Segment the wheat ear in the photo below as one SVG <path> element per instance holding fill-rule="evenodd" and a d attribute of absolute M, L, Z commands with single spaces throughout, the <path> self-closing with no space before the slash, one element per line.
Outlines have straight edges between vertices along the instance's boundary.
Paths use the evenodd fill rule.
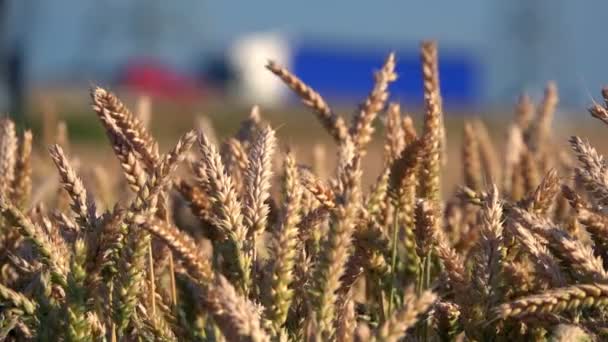
<path fill-rule="evenodd" d="M 521 94 L 518 99 L 517 104 L 515 108 L 515 122 L 517 126 L 520 130 L 524 131 L 528 129 L 529 125 L 533 118 L 534 114 L 534 109 L 535 111 L 534 105 L 530 97 L 526 94 Z"/>
<path fill-rule="evenodd" d="M 540 294 L 523 297 L 514 301 L 500 305 L 493 310 L 494 319 L 525 319 L 535 317 L 542 317 L 551 314 L 558 314 L 564 311 L 582 308 L 596 308 L 608 306 L 608 285 L 599 283 L 590 283 L 570 286 L 546 291 Z"/>
<path fill-rule="evenodd" d="M 195 242 L 191 237 L 180 231 L 175 227 L 163 221 L 143 216 L 135 217 L 135 222 L 142 228 L 159 238 L 165 243 L 184 261 L 184 265 L 188 271 L 190 275 L 198 281 L 203 283 L 211 281 L 213 274 L 212 268 L 210 263 L 200 252 Z"/>
<path fill-rule="evenodd" d="M 100 87 L 96 87 L 91 91 L 91 95 L 93 102 L 93 108 L 105 125 L 115 125 L 125 137 L 136 151 L 141 155 L 144 162 L 150 170 L 152 170 L 159 155 L 158 150 L 158 145 L 155 140 L 146 129 L 143 123 L 134 115 L 129 110 L 114 94 Z"/>
<path fill-rule="evenodd" d="M 324 338 L 333 338 L 335 331 L 334 323 L 336 304 L 338 299 L 336 292 L 341 286 L 340 278 L 344 274 L 346 263 L 351 251 L 351 238 L 356 222 L 360 199 L 360 191 L 358 183 L 360 176 L 360 166 L 357 157 L 341 166 L 340 183 L 343 191 L 337 200 L 339 204 L 334 211 L 334 224 L 330 225 L 330 229 L 327 237 L 324 241 L 318 265 L 315 271 L 314 279 L 315 283 L 311 292 L 316 324 L 318 328 L 317 335 Z M 344 151 L 344 158 L 352 153 Z"/>
<path fill-rule="evenodd" d="M 15 178 L 13 184 L 12 200 L 22 208 L 25 208 L 31 196 L 32 184 L 32 168 L 31 164 L 32 144 L 33 136 L 31 131 L 28 130 L 23 133 L 19 146 L 18 155 L 15 167 Z"/>
<path fill-rule="evenodd" d="M 465 123 L 464 128 L 464 135 L 462 149 L 463 170 L 464 176 L 464 181 L 466 186 L 475 191 L 480 191 L 483 185 L 481 175 L 482 177 L 481 168 L 481 163 L 479 151 L 479 144 L 473 125 L 469 123 Z"/>
<path fill-rule="evenodd" d="M 293 291 L 290 287 L 293 280 L 293 271 L 297 255 L 298 237 L 298 226 L 300 219 L 299 213 L 302 190 L 299 183 L 299 179 L 295 160 L 292 154 L 288 154 L 285 158 L 284 192 L 285 196 L 285 205 L 283 209 L 282 219 L 272 251 L 273 258 L 272 267 L 271 292 L 270 290 L 271 303 L 268 309 L 269 313 L 268 317 L 273 321 L 275 330 L 278 331 L 286 320 L 289 308 L 291 304 L 293 295 Z"/>
<path fill-rule="evenodd" d="M 317 117 L 325 128 L 337 142 L 344 141 L 348 135 L 348 129 L 343 118 L 332 111 L 321 95 L 315 91 L 296 76 L 291 73 L 290 71 L 274 62 L 269 61 L 266 68 L 276 75 L 300 97 L 304 103 L 316 113 Z"/>
<path fill-rule="evenodd" d="M 434 206 L 438 206 L 440 199 L 441 191 L 440 178 L 442 150 L 443 122 L 443 115 L 441 105 L 441 96 L 439 90 L 437 64 L 437 48 L 435 42 L 423 42 L 421 48 L 422 72 L 423 78 L 425 109 L 423 142 L 424 146 L 422 165 L 419 184 L 422 197 L 429 199 Z"/>
<path fill-rule="evenodd" d="M 389 84 L 397 79 L 395 71 L 396 62 L 394 53 L 390 53 L 381 69 L 375 73 L 374 78 L 375 79 L 374 86 L 367 98 L 359 107 L 357 114 L 354 118 L 349 132 L 360 153 L 364 150 L 366 144 L 368 144 L 374 131 L 373 122 L 380 111 L 384 109 L 389 96 L 388 89 Z"/>
<path fill-rule="evenodd" d="M 550 132 L 550 128 L 554 115 L 559 100 L 557 88 L 555 82 L 549 82 L 546 87 L 542 103 L 539 105 L 535 119 L 531 124 L 526 133 L 526 142 L 531 151 L 536 154 L 541 148 L 545 148 L 548 144 L 547 140 Z"/>
<path fill-rule="evenodd" d="M 62 286 L 66 286 L 67 262 L 65 256 L 60 255 L 54 245 L 50 240 L 48 236 L 17 208 L 13 205 L 8 203 L 6 199 L 0 197 L 0 213 L 8 222 L 18 228 L 22 235 L 27 239 L 32 242 L 36 250 L 41 257 L 42 262 L 46 264 L 50 269 L 52 276 L 52 280 L 56 283 Z"/>
<path fill-rule="evenodd" d="M 538 217 L 520 209 L 516 208 L 511 211 L 511 215 L 526 228 L 535 233 L 547 246 L 551 250 L 561 259 L 569 264 L 574 272 L 584 279 L 603 280 L 607 279 L 607 274 L 600 257 L 595 257 L 592 248 L 553 225 L 545 219 Z"/>
<path fill-rule="evenodd" d="M 61 147 L 59 145 L 55 145 L 49 148 L 51 157 L 53 160 L 59 172 L 62 184 L 69 195 L 71 200 L 71 206 L 73 211 L 76 215 L 76 219 L 80 226 L 93 228 L 95 226 L 96 218 L 96 209 L 93 200 L 89 196 L 82 181 L 77 175 L 75 171 L 71 166 Z"/>
<path fill-rule="evenodd" d="M 483 122 L 477 119 L 473 121 L 473 126 L 479 143 L 480 159 L 483 167 L 485 180 L 488 184 L 493 184 L 497 182 L 501 179 L 502 168 L 498 156 L 499 156 L 493 143 L 487 128 Z"/>
<path fill-rule="evenodd" d="M 485 306 L 484 311 L 490 306 L 494 305 L 500 297 L 502 293 L 500 288 L 503 265 L 506 255 L 506 250 L 503 239 L 503 207 L 499 195 L 497 187 L 493 186 L 489 192 L 480 213 L 480 236 L 478 242 L 478 250 L 474 257 L 475 262 L 473 266 L 471 279 L 474 288 L 481 297 L 479 301 Z"/>
<path fill-rule="evenodd" d="M 405 145 L 405 133 L 402 125 L 401 110 L 399 103 L 390 103 L 386 112 L 385 125 L 385 131 L 384 156 L 385 164 L 389 164 L 399 156 Z"/>
<path fill-rule="evenodd" d="M 22 294 L 13 290 L 9 288 L 4 285 L 0 284 L 0 299 L 5 303 L 10 303 L 14 307 L 23 310 L 23 312 L 29 315 L 34 315 L 38 306 L 37 303 L 28 298 Z"/>
<path fill-rule="evenodd" d="M 68 284 L 66 296 L 66 303 L 67 329 L 66 336 L 69 341 L 84 341 L 91 337 L 92 329 L 86 315 L 87 313 L 85 302 L 88 296 L 87 290 L 84 285 L 87 276 L 85 268 L 87 252 L 85 242 L 81 239 L 77 239 L 74 245 L 74 251 L 71 262 L 70 271 L 67 280 Z"/>
<path fill-rule="evenodd" d="M 231 240 L 234 245 L 234 257 L 238 270 L 239 281 L 238 288 L 243 293 L 248 293 L 251 280 L 251 275 L 252 259 L 250 242 L 247 236 L 247 229 L 243 222 L 242 206 L 230 176 L 226 174 L 225 169 L 220 156 L 216 148 L 208 140 L 204 134 L 199 134 L 199 145 L 205 167 L 204 172 L 207 180 L 205 185 L 211 189 L 208 193 L 211 197 L 214 209 L 214 221 L 217 227 L 221 229 Z"/>
<path fill-rule="evenodd" d="M 0 194 L 6 197 L 11 193 L 11 187 L 15 178 L 15 169 L 17 154 L 18 142 L 15 129 L 15 125 L 13 121 L 7 118 L 0 119 Z"/>
<path fill-rule="evenodd" d="M 425 291 L 418 297 L 411 287 L 406 293 L 404 298 L 402 307 L 397 310 L 387 321 L 382 324 L 376 332 L 375 337 L 376 341 L 394 342 L 398 341 L 405 336 L 407 329 L 414 325 L 418 320 L 419 315 L 427 311 L 436 299 L 436 295 L 429 291 Z"/>
<path fill-rule="evenodd" d="M 247 173 L 247 190 L 244 214 L 245 218 L 250 230 L 250 235 L 260 235 L 266 228 L 269 209 L 267 202 L 270 196 L 269 192 L 272 178 L 272 159 L 276 143 L 275 133 L 269 126 L 262 130 L 252 146 L 249 158 L 250 164 Z"/>

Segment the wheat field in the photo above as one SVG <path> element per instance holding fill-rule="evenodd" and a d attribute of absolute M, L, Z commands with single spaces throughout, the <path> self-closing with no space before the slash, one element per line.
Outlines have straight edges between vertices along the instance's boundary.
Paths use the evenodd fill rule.
<path fill-rule="evenodd" d="M 102 124 L 121 171 L 102 165 L 82 165 L 69 151 L 69 139 L 61 128 L 55 143 L 41 156 L 32 146 L 36 138 L 27 130 L 20 132 L 8 117 L 0 121 L 0 339 L 11 341 L 436 341 L 597 341 L 608 337 L 608 212 L 608 163 L 584 137 L 571 136 L 568 151 L 556 144 L 552 123 L 558 100 L 557 85 L 548 83 L 543 100 L 536 105 L 525 95 L 519 98 L 504 146 L 498 147 L 481 120 L 465 122 L 460 155 L 448 154 L 435 42 L 421 43 L 425 111 L 421 130 L 399 104 L 388 101 L 390 85 L 397 77 L 395 54 L 390 54 L 374 76 L 374 86 L 350 119 L 335 112 L 322 96 L 285 68 L 271 61 L 265 66 L 299 96 L 333 140 L 337 149 L 336 168 L 328 169 L 324 151 L 312 146 L 288 146 L 281 143 L 260 108 L 254 107 L 233 136 L 218 142 L 211 126 L 187 132 L 164 154 L 148 128 L 146 113 L 132 113 L 112 92 L 95 86 L 91 91 L 92 111 Z M 370 144 L 380 124 L 382 129 L 379 175 L 366 175 L 362 159 L 373 151 Z M 456 192 L 445 191 L 445 159 L 459 160 L 463 176 Z M 608 124 L 608 89 L 601 92 L 607 106 L 595 104 L 588 110 L 594 118 Z M 303 165 L 294 150 L 314 149 L 314 162 Z M 56 170 L 43 161 L 50 157 Z"/>

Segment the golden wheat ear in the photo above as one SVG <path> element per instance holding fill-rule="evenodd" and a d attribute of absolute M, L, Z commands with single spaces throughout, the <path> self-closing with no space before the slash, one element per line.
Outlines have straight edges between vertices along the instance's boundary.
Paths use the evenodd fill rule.
<path fill-rule="evenodd" d="M 480 219 L 480 236 L 478 242 L 479 249 L 475 257 L 477 261 L 473 267 L 472 273 L 474 276 L 472 281 L 476 289 L 481 295 L 478 300 L 487 304 L 491 303 L 495 303 L 501 298 L 500 289 L 501 282 L 500 277 L 502 273 L 507 251 L 504 243 L 503 228 L 503 206 L 502 201 L 499 196 L 498 188 L 494 185 L 490 190 L 479 215 Z"/>
<path fill-rule="evenodd" d="M 519 96 L 517 104 L 515 107 L 515 116 L 514 120 L 517 127 L 522 131 L 524 131 L 528 129 L 530 123 L 533 119 L 534 115 L 535 107 L 531 97 L 524 93 Z"/>
<path fill-rule="evenodd" d="M 318 119 L 325 128 L 337 142 L 343 142 L 349 135 L 347 126 L 343 118 L 334 112 L 320 95 L 296 76 L 285 68 L 270 60 L 265 67 L 277 76 L 301 98 L 304 104 L 313 110 L 316 114 Z"/>
<path fill-rule="evenodd" d="M 338 185 L 339 193 L 336 199 L 337 205 L 333 213 L 334 224 L 330 224 L 330 228 L 325 239 L 323 240 L 320 258 L 313 277 L 313 286 L 309 293 L 310 298 L 314 312 L 314 320 L 318 330 L 318 336 L 331 339 L 336 334 L 334 322 L 339 304 L 339 297 L 337 292 L 342 286 L 341 278 L 345 274 L 347 263 L 352 251 L 352 235 L 355 229 L 361 206 L 360 180 L 361 174 L 359 158 L 355 155 L 354 144 L 342 148 L 338 170 Z"/>
<path fill-rule="evenodd" d="M 86 268 L 87 247 L 84 240 L 79 238 L 74 242 L 74 250 L 70 264 L 70 272 L 68 276 L 68 286 L 66 292 L 66 301 L 65 305 L 67 316 L 67 338 L 73 340 L 83 340 L 89 338 L 92 334 L 94 329 L 86 314 L 95 314 L 88 311 L 86 301 L 90 295 L 88 292 L 89 289 L 85 287 L 85 281 L 87 277 Z"/>
<path fill-rule="evenodd" d="M 436 207 L 439 205 L 441 188 L 440 180 L 442 149 L 445 146 L 442 143 L 444 131 L 443 122 L 442 101 L 439 86 L 438 72 L 437 49 L 436 43 L 432 42 L 423 42 L 421 46 L 421 56 L 423 80 L 425 109 L 423 138 L 424 146 L 422 165 L 420 172 L 420 193 L 422 197 L 431 200 Z"/>
<path fill-rule="evenodd" d="M 150 235 L 145 231 L 138 228 L 134 221 L 136 216 L 156 213 L 159 194 L 169 183 L 173 174 L 195 141 L 197 136 L 193 130 L 183 135 L 172 150 L 162 156 L 151 175 L 138 192 L 129 209 L 123 223 L 127 229 L 124 238 L 124 247 L 120 252 L 120 257 L 117 261 L 117 281 L 114 288 L 112 314 L 119 336 L 124 336 L 129 325 L 133 325 L 138 301 L 143 289 L 146 259 L 149 252 Z"/>
<path fill-rule="evenodd" d="M 394 211 L 392 221 L 393 227 L 393 242 L 395 245 L 398 241 L 404 245 L 405 253 L 406 267 L 412 275 L 419 271 L 419 257 L 416 250 L 415 225 L 416 194 L 417 188 L 417 176 L 421 162 L 422 144 L 421 140 L 415 140 L 404 148 L 401 152 L 400 156 L 394 161 L 390 167 L 390 174 L 385 208 L 392 207 Z M 399 239 L 395 239 L 398 235 L 396 227 L 402 227 L 403 234 Z M 385 222 L 388 222 L 389 217 L 384 217 Z M 384 215 L 388 215 L 385 210 Z"/>
<path fill-rule="evenodd" d="M 549 82 L 546 87 L 543 99 L 539 106 L 538 106 L 536 115 L 525 132 L 524 135 L 526 143 L 531 152 L 536 155 L 544 148 L 548 147 L 551 126 L 559 100 L 557 85 L 553 82 Z"/>
<path fill-rule="evenodd" d="M 311 194 L 312 194 L 319 204 L 328 209 L 332 209 L 336 207 L 335 199 L 335 195 L 331 188 L 309 171 L 301 167 L 300 172 L 300 180 L 304 188 Z"/>
<path fill-rule="evenodd" d="M 481 163 L 483 167 L 483 176 L 485 181 L 485 185 L 495 184 L 502 178 L 502 167 L 500 163 L 499 156 L 491 138 L 487 127 L 482 121 L 477 119 L 472 122 L 478 142 Z"/>
<path fill-rule="evenodd" d="M 390 53 L 381 69 L 374 74 L 375 83 L 372 90 L 363 103 L 359 107 L 357 113 L 353 119 L 349 132 L 360 154 L 364 154 L 365 147 L 371 140 L 372 135 L 374 131 L 373 122 L 379 112 L 383 110 L 386 105 L 389 96 L 388 89 L 389 84 L 397 79 L 395 71 L 396 62 L 394 53 Z"/>
<path fill-rule="evenodd" d="M 15 168 L 17 157 L 18 142 L 14 122 L 8 118 L 4 118 L 0 120 L 0 194 L 5 197 L 9 196 L 11 192 L 11 187 L 15 177 Z"/>
<path fill-rule="evenodd" d="M 247 186 L 244 211 L 245 220 L 249 227 L 250 235 L 260 235 L 266 228 L 270 208 L 266 202 L 270 197 L 270 189 L 272 178 L 272 160 L 274 152 L 276 148 L 276 141 L 275 132 L 269 127 L 265 127 L 259 134 L 252 147 L 248 158 L 249 162 L 249 167 L 246 174 Z"/>
<path fill-rule="evenodd" d="M 300 222 L 300 217 L 302 189 L 299 180 L 298 170 L 296 164 L 295 159 L 292 153 L 288 153 L 285 159 L 283 189 L 285 203 L 283 207 L 281 222 L 275 235 L 275 240 L 271 247 L 272 260 L 271 264 L 272 274 L 270 289 L 270 300 L 267 306 L 268 317 L 273 321 L 273 328 L 276 332 L 280 331 L 287 318 L 288 312 L 292 302 L 294 290 L 290 288 L 294 279 L 294 268 L 298 251 L 299 244 L 298 233 L 298 226 Z"/>
<path fill-rule="evenodd" d="M 106 130 L 111 130 L 110 127 L 118 128 L 119 133 L 123 135 L 132 147 L 142 158 L 142 160 L 148 169 L 152 170 L 159 158 L 158 145 L 156 141 L 146 129 L 144 125 L 115 95 L 100 87 L 97 87 L 91 90 L 91 95 L 93 102 L 93 108 L 106 128 Z"/>
<path fill-rule="evenodd" d="M 402 307 L 397 310 L 391 317 L 376 330 L 375 335 L 377 341 L 388 341 L 397 342 L 404 336 L 408 328 L 414 325 L 419 320 L 418 316 L 426 312 L 431 306 L 437 297 L 434 293 L 427 291 L 423 292 L 420 296 L 417 296 L 412 288 L 409 288 L 406 292 Z"/>
<path fill-rule="evenodd" d="M 71 166 L 60 145 L 54 145 L 49 148 L 49 152 L 58 170 L 61 181 L 71 200 L 71 207 L 76 216 L 76 220 L 79 224 L 81 228 L 87 227 L 91 229 L 95 227 L 97 219 L 96 214 L 96 208 L 93 200 L 89 195 L 81 179 L 77 176 L 75 171 Z"/>
<path fill-rule="evenodd" d="M 240 338 L 249 338 L 253 341 L 269 341 L 267 334 L 261 327 L 259 313 L 252 303 L 237 293 L 232 285 L 223 276 L 214 273 L 212 266 L 209 260 L 201 254 L 194 241 L 184 233 L 160 220 L 152 220 L 145 216 L 138 216 L 135 220 L 140 227 L 153 234 L 162 240 L 184 261 L 184 265 L 189 274 L 195 279 L 199 297 L 213 316 L 225 336 L 236 340 Z"/>
<path fill-rule="evenodd" d="M 465 121 L 464 130 L 464 135 L 462 149 L 463 172 L 464 176 L 464 185 L 474 191 L 480 191 L 483 186 L 481 167 L 481 159 L 479 149 L 479 144 L 478 139 L 472 124 Z"/>
<path fill-rule="evenodd" d="M 384 122 L 385 129 L 384 152 L 384 163 L 389 164 L 398 157 L 405 145 L 405 135 L 403 126 L 403 122 L 400 105 L 397 103 L 390 103 L 386 112 L 386 116 Z"/>
<path fill-rule="evenodd" d="M 260 107 L 257 105 L 253 105 L 251 109 L 249 114 L 247 118 L 241 122 L 239 129 L 234 137 L 245 146 L 243 147 L 249 148 L 250 143 L 259 133 L 262 128 L 263 124 L 263 120 L 260 111 Z"/>
<path fill-rule="evenodd" d="M 562 187 L 562 193 L 574 211 L 576 218 L 585 228 L 590 235 L 595 245 L 595 250 L 604 255 L 608 247 L 608 218 L 604 215 L 596 208 L 589 203 L 581 196 L 568 186 L 564 185 Z"/>
<path fill-rule="evenodd" d="M 15 175 L 12 187 L 12 194 L 11 199 L 21 208 L 26 208 L 30 201 L 32 189 L 32 167 L 31 163 L 32 155 L 32 146 L 33 136 L 31 130 L 26 130 L 23 134 L 20 141 L 14 174 Z"/>
<path fill-rule="evenodd" d="M 509 230 L 517 239 L 519 243 L 518 245 L 532 257 L 537 273 L 537 278 L 546 283 L 552 286 L 563 286 L 566 282 L 565 277 L 560 269 L 559 261 L 554 255 L 543 243 L 527 229 L 519 223 L 513 223 L 509 225 Z"/>
<path fill-rule="evenodd" d="M 606 105 L 602 106 L 596 103 L 592 106 L 588 108 L 588 110 L 592 117 L 596 118 L 600 120 L 606 124 L 608 124 L 608 87 L 603 87 L 601 93 L 605 104 Z"/>
<path fill-rule="evenodd" d="M 202 167 L 200 171 L 203 181 L 203 185 L 209 188 L 208 194 L 213 204 L 213 220 L 216 226 L 227 236 L 234 245 L 231 254 L 226 258 L 229 267 L 236 271 L 234 282 L 241 293 L 245 294 L 249 292 L 252 280 L 251 275 L 253 260 L 251 241 L 248 237 L 248 231 L 243 218 L 243 206 L 234 185 L 232 178 L 227 174 L 219 152 L 202 132 L 198 136 L 199 149 L 202 155 Z"/>
<path fill-rule="evenodd" d="M 0 213 L 7 222 L 16 227 L 24 238 L 30 241 L 33 245 L 35 250 L 39 255 L 41 262 L 48 267 L 51 274 L 53 283 L 65 288 L 66 284 L 67 264 L 67 255 L 62 255 L 57 247 L 50 239 L 47 233 L 34 223 L 16 207 L 8 202 L 6 198 L 0 196 Z"/>
<path fill-rule="evenodd" d="M 493 316 L 489 321 L 510 319 L 527 320 L 534 318 L 546 319 L 548 314 L 558 314 L 565 311 L 583 308 L 605 307 L 608 302 L 608 285 L 597 283 L 589 283 L 554 289 L 546 291 L 540 294 L 523 297 L 514 301 L 500 305 L 493 310 Z"/>
<path fill-rule="evenodd" d="M 562 229 L 558 228 L 548 220 L 518 208 L 514 208 L 510 213 L 515 220 L 535 234 L 536 238 L 549 249 L 564 263 L 569 264 L 573 276 L 583 281 L 589 280 L 600 281 L 607 279 L 607 274 L 601 257 L 596 257 L 592 247 L 583 243 L 580 239 L 572 236 Z"/>
<path fill-rule="evenodd" d="M 608 203 L 608 183 L 604 176 L 607 167 L 603 157 L 586 141 L 578 137 L 571 137 L 570 142 L 571 146 L 577 157 L 582 167 L 575 168 L 575 180 L 601 205 Z"/>
<path fill-rule="evenodd" d="M 38 304 L 22 294 L 11 289 L 1 284 L 0 285 L 0 298 L 3 303 L 9 303 L 13 307 L 22 310 L 25 314 L 30 315 L 34 315 L 38 308 Z"/>
<path fill-rule="evenodd" d="M 213 277 L 213 273 L 212 266 L 207 258 L 201 254 L 195 241 L 189 236 L 175 227 L 157 219 L 151 219 L 145 216 L 137 216 L 134 221 L 142 228 L 159 238 L 165 243 L 184 261 L 184 265 L 189 274 L 197 280 L 203 283 L 209 282 Z"/>

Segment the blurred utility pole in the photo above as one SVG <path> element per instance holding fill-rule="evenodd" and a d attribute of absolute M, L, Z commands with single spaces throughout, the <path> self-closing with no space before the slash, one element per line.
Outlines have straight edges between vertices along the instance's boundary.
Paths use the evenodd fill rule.
<path fill-rule="evenodd" d="M 534 82 L 538 79 L 546 35 L 546 26 L 543 20 L 543 7 L 540 0 L 521 0 L 513 2 L 508 31 L 513 39 L 513 45 L 514 63 L 518 69 L 516 74 L 521 78 L 517 83 L 522 84 L 529 84 Z"/>
<path fill-rule="evenodd" d="M 135 2 L 133 9 L 133 18 L 131 30 L 133 37 L 133 41 L 137 56 L 158 56 L 161 47 L 161 43 L 165 29 L 165 24 L 162 8 L 164 1 L 154 0 L 140 0 Z"/>
<path fill-rule="evenodd" d="M 499 39 L 501 44 L 505 44 L 504 52 L 509 56 L 506 60 L 509 64 L 506 68 L 503 78 L 510 81 L 510 88 L 518 93 L 527 88 L 533 89 L 535 93 L 542 93 L 545 83 L 550 80 L 556 80 L 560 77 L 564 77 L 567 71 L 563 69 L 565 65 L 569 65 L 572 54 L 568 50 L 568 37 L 565 33 L 566 28 L 562 19 L 562 0 L 517 0 L 502 3 L 502 7 L 497 12 L 499 16 L 504 16 L 506 21 L 505 30 Z"/>
<path fill-rule="evenodd" d="M 0 51 L 0 57 L 2 68 L 2 82 L 5 87 L 9 113 L 18 124 L 23 124 L 25 112 L 25 72 L 26 42 L 28 26 L 35 24 L 23 19 L 26 13 L 31 20 L 35 12 L 32 6 L 33 1 L 28 4 L 24 4 L 20 1 L 0 0 L 0 34 L 1 38 Z"/>

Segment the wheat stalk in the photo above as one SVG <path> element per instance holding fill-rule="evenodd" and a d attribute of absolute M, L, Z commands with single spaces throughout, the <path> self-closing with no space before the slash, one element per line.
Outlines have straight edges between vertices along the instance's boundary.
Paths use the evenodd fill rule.
<path fill-rule="evenodd" d="M 607 285 L 596 283 L 589 283 L 554 289 L 546 291 L 544 293 L 520 298 L 514 301 L 500 305 L 493 310 L 494 319 L 524 319 L 551 314 L 558 314 L 567 310 L 572 310 L 580 308 L 603 307 L 607 305 L 608 289 Z"/>

